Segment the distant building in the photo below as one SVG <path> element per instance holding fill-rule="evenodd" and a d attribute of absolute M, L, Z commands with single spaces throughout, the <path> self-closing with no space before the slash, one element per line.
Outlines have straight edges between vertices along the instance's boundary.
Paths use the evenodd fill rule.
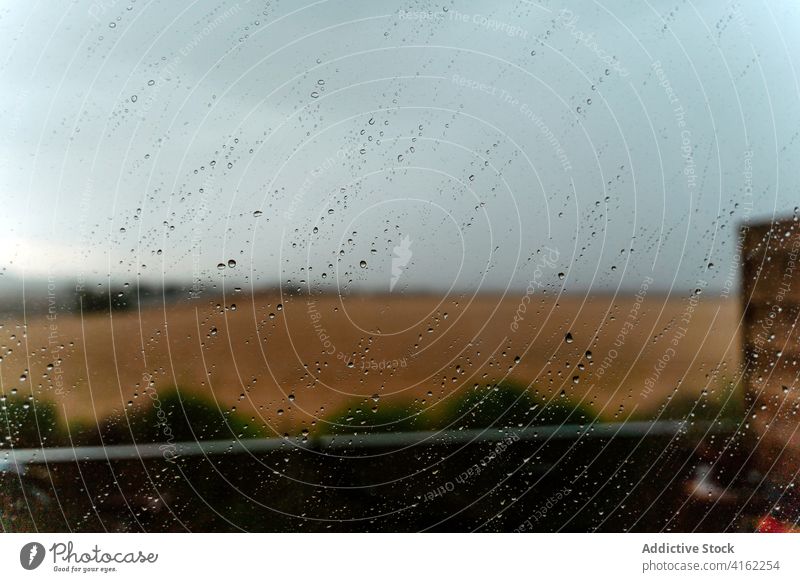
<path fill-rule="evenodd" d="M 747 226 L 742 228 L 742 279 L 744 372 L 747 418 L 751 433 L 758 442 L 751 458 L 755 468 L 777 486 L 784 486 L 793 481 L 800 468 L 800 347 L 800 243 L 800 222 L 790 219 L 776 222 Z"/>

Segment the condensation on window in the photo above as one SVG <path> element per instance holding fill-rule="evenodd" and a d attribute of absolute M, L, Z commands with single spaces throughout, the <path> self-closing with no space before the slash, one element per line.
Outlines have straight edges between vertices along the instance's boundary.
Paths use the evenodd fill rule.
<path fill-rule="evenodd" d="M 486 2 L 247 2 L 186 4 L 156 1 L 83 0 L 62 5 L 10 4 L 0 17 L 0 186 L 5 202 L 0 218 L 0 523 L 4 531 L 744 531 L 793 529 L 800 516 L 797 494 L 797 318 L 800 314 L 797 155 L 796 7 L 790 2 L 695 4 L 517 2 L 502 6 Z"/>

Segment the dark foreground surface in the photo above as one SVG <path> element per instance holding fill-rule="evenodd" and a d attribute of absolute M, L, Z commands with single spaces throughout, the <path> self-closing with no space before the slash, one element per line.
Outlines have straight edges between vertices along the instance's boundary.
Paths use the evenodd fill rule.
<path fill-rule="evenodd" d="M 562 427 L 554 431 L 547 427 L 515 433 L 499 431 L 431 436 L 421 433 L 328 439 L 324 442 L 258 441 L 248 448 L 233 443 L 187 449 L 174 458 L 152 446 L 140 452 L 115 448 L 87 450 L 88 460 L 60 459 L 20 465 L 17 471 L 6 450 L 6 469 L 2 474 L 2 524 L 5 531 L 379 531 L 396 532 L 419 531 L 610 531 L 753 531 L 771 504 L 757 477 L 744 470 L 746 453 L 734 434 L 718 428 L 700 442 L 692 431 L 670 425 L 665 427 Z"/>

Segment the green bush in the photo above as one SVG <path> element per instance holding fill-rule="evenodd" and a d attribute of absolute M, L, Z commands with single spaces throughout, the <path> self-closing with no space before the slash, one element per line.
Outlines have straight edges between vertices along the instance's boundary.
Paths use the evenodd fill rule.
<path fill-rule="evenodd" d="M 589 409 L 574 404 L 564 396 L 559 396 L 549 399 L 521 385 L 506 381 L 497 384 L 473 387 L 451 404 L 442 417 L 441 424 L 453 430 L 495 427 L 516 427 L 588 423 L 595 417 Z"/>
<path fill-rule="evenodd" d="M 263 437 L 263 431 L 239 413 L 219 408 L 215 401 L 178 388 L 171 388 L 160 393 L 144 394 L 149 403 L 145 407 L 132 408 L 125 415 L 119 414 L 103 420 L 99 433 L 96 426 L 72 425 L 73 442 L 83 444 L 100 444 L 102 438 L 103 444 L 138 443 L 170 442 Z"/>
<path fill-rule="evenodd" d="M 661 406 L 656 414 L 662 420 L 719 421 L 741 421 L 744 417 L 744 398 L 737 394 L 730 395 L 725 393 L 715 396 L 711 396 L 705 391 L 698 395 L 681 394 L 672 396 Z"/>
<path fill-rule="evenodd" d="M 61 436 L 58 432 L 56 408 L 52 403 L 35 399 L 31 396 L 14 395 L 0 396 L 0 440 L 4 449 L 12 445 L 18 448 L 49 446 L 60 444 Z"/>
<path fill-rule="evenodd" d="M 550 402 L 544 397 L 512 382 L 503 382 L 487 386 L 475 386 L 444 405 L 444 412 L 420 413 L 413 404 L 373 407 L 367 400 L 331 415 L 326 431 L 335 434 L 392 432 L 443 429 L 451 430 L 476 429 L 494 427 L 516 427 L 569 424 L 580 424 L 589 422 L 595 417 L 587 408 L 575 405 L 565 397 L 556 397 Z"/>
<path fill-rule="evenodd" d="M 343 409 L 332 415 L 326 423 L 321 423 L 321 431 L 333 434 L 354 434 L 399 432 L 423 430 L 428 430 L 432 428 L 429 418 L 412 404 L 394 404 L 380 405 L 369 399 L 366 399 Z"/>

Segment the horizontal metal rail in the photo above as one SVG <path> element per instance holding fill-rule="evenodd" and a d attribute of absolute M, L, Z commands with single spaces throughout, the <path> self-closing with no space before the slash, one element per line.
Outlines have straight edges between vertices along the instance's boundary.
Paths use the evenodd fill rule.
<path fill-rule="evenodd" d="M 311 439 L 282 438 L 234 439 L 219 440 L 70 447 L 50 447 L 0 450 L 0 472 L 9 471 L 19 472 L 24 466 L 34 464 L 67 463 L 148 459 L 266 452 L 290 448 L 310 450 L 351 449 L 449 445 L 498 442 L 509 438 L 532 441 L 549 439 L 572 440 L 583 438 L 640 437 L 673 436 L 691 427 L 687 421 L 638 421 L 615 423 L 600 423 L 580 425 L 549 425 L 515 430 L 494 428 L 453 431 L 426 431 L 368 434 L 352 436 L 325 435 Z M 692 423 L 691 430 L 711 434 L 732 432 L 736 427 L 735 423 L 718 422 L 712 423 Z"/>

